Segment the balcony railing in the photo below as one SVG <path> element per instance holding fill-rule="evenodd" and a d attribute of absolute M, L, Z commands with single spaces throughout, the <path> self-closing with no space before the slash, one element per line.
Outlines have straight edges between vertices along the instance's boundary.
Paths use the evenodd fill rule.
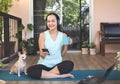
<path fill-rule="evenodd" d="M 20 39 L 15 38 L 16 34 L 18 31 L 19 24 L 20 26 L 22 22 L 21 18 L 8 14 L 0 12 L 0 59 L 8 57 L 8 58 L 12 56 L 11 55 L 15 54 L 18 50 L 18 46 L 19 42 Z"/>

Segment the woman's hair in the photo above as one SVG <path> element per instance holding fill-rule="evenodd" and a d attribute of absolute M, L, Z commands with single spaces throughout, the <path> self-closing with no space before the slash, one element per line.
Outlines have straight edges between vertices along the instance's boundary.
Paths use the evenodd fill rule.
<path fill-rule="evenodd" d="M 57 23 L 57 30 L 60 31 L 61 31 L 60 19 L 58 15 L 56 13 L 52 12 L 53 13 L 50 13 L 47 15 L 45 20 L 47 21 L 47 17 L 50 15 L 54 15 L 56 17 Z M 49 29 L 46 23 L 46 30 L 48 30 Z"/>

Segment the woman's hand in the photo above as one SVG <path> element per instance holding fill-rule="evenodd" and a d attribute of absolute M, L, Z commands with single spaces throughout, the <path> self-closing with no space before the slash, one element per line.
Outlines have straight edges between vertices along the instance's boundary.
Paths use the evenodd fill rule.
<path fill-rule="evenodd" d="M 50 55 L 48 54 L 50 53 L 46 52 L 41 51 L 40 54 L 41 57 L 45 57 L 46 55 Z"/>
<path fill-rule="evenodd" d="M 44 58 L 47 54 L 48 55 L 50 54 L 47 52 L 43 52 L 44 47 L 45 49 L 44 42 L 45 38 L 44 33 L 40 33 L 39 40 L 38 40 L 40 52 L 40 56 Z"/>

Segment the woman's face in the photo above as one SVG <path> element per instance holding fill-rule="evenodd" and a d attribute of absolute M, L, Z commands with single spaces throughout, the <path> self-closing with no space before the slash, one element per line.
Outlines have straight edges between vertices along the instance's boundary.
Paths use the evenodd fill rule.
<path fill-rule="evenodd" d="M 53 15 L 49 15 L 47 18 L 47 25 L 49 29 L 50 30 L 57 29 L 57 20 L 55 16 Z"/>

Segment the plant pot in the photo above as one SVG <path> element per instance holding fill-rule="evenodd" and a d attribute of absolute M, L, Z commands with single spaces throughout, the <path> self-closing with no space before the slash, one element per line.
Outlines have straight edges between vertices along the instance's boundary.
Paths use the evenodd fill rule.
<path fill-rule="evenodd" d="M 82 54 L 88 54 L 88 48 L 82 48 Z"/>
<path fill-rule="evenodd" d="M 97 49 L 93 48 L 88 49 L 90 50 L 90 55 L 96 55 L 96 50 Z"/>

